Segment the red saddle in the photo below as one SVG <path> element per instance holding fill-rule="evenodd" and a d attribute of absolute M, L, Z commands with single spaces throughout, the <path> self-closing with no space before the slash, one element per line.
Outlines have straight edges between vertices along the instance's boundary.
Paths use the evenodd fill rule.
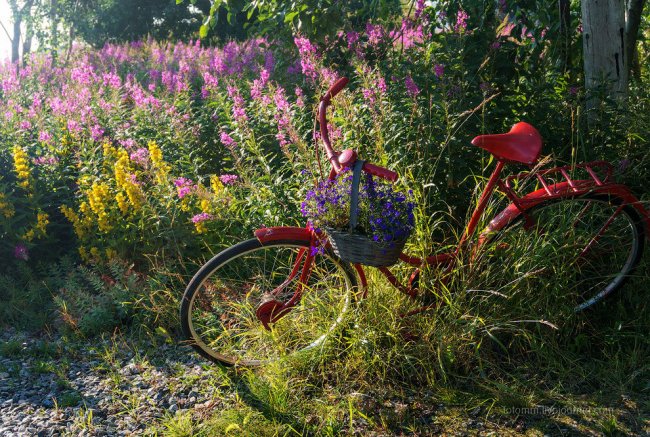
<path fill-rule="evenodd" d="M 471 143 L 488 151 L 500 160 L 511 162 L 515 162 L 533 165 L 537 160 L 541 152 L 542 144 L 542 138 L 538 131 L 531 125 L 525 122 L 519 122 L 513 126 L 508 133 L 498 134 L 481 135 L 474 138 Z"/>

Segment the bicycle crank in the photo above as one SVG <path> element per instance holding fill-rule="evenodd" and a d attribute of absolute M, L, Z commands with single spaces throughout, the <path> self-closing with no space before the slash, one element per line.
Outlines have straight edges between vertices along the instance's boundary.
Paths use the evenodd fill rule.
<path fill-rule="evenodd" d="M 285 303 L 278 300 L 270 293 L 265 293 L 262 298 L 256 310 L 256 315 L 263 325 L 266 330 L 270 330 L 269 324 L 276 322 L 289 311 L 290 307 L 285 307 Z"/>

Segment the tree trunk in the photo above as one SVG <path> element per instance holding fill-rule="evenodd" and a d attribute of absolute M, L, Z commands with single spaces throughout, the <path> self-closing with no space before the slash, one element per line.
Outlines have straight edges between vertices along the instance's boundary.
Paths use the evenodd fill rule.
<path fill-rule="evenodd" d="M 627 5 L 625 13 L 625 33 L 626 55 L 629 64 L 628 71 L 640 80 L 640 66 L 638 62 L 637 41 L 642 14 L 645 2 L 645 0 L 627 0 Z"/>
<path fill-rule="evenodd" d="M 604 83 L 606 91 L 609 96 L 623 102 L 627 94 L 628 82 L 628 59 L 626 55 L 625 38 L 625 5 L 624 0 L 583 0 L 581 4 L 583 27 L 583 44 L 585 83 L 587 90 L 592 91 Z M 587 105 L 588 109 L 593 108 L 597 103 L 592 97 Z"/>
<path fill-rule="evenodd" d="M 562 71 L 565 72 L 571 68 L 571 34 L 572 30 L 571 25 L 570 4 L 570 0 L 559 0 L 558 3 L 560 24 L 559 28 L 560 40 L 560 58 Z"/>
<path fill-rule="evenodd" d="M 28 17 L 26 23 L 25 39 L 24 40 L 22 50 L 23 65 L 25 65 L 27 61 L 27 58 L 31 51 L 32 42 L 33 38 L 33 21 L 31 17 Z M 29 15 L 31 7 L 25 11 L 28 16 Z"/>
<path fill-rule="evenodd" d="M 14 15 L 14 24 L 12 44 L 12 62 L 17 62 L 20 58 L 20 49 L 21 31 L 22 15 L 18 13 Z"/>

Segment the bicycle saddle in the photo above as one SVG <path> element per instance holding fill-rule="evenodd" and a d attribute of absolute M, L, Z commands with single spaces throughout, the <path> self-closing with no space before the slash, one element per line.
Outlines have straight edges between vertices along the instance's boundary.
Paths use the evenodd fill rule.
<path fill-rule="evenodd" d="M 539 157 L 542 146 L 542 138 L 538 131 L 531 125 L 525 122 L 519 122 L 513 126 L 508 133 L 481 135 L 474 138 L 471 143 L 476 146 L 485 149 L 499 159 L 505 161 L 522 163 L 531 165 L 535 163 Z"/>

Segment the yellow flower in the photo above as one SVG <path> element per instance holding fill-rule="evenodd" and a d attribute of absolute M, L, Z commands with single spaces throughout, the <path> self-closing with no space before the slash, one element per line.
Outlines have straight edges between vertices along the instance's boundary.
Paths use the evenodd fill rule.
<path fill-rule="evenodd" d="M 31 175 L 29 165 L 28 155 L 22 148 L 18 146 L 14 146 L 13 151 L 14 165 L 14 169 L 17 176 L 19 186 L 27 190 L 30 186 Z"/>
<path fill-rule="evenodd" d="M 101 256 L 101 254 L 98 248 L 96 247 L 92 247 L 90 250 L 90 255 L 94 258 L 99 259 Z"/>
<path fill-rule="evenodd" d="M 200 203 L 200 205 L 202 212 L 209 213 L 211 209 L 211 204 L 209 200 L 207 199 L 202 199 Z"/>
<path fill-rule="evenodd" d="M 148 144 L 149 155 L 155 171 L 155 179 L 158 184 L 162 185 L 167 182 L 167 175 L 170 170 L 170 166 L 164 162 L 163 157 L 162 151 L 155 141 L 150 141 Z"/>
<path fill-rule="evenodd" d="M 78 249 L 78 251 L 82 260 L 84 261 L 88 261 L 90 258 L 90 257 L 87 250 L 84 246 L 80 246 Z"/>
<path fill-rule="evenodd" d="M 215 195 L 218 195 L 224 188 L 224 186 L 218 176 L 214 175 L 210 177 L 211 187 Z"/>
<path fill-rule="evenodd" d="M 7 218 L 11 218 L 15 214 L 15 210 L 12 204 L 6 199 L 6 195 L 4 193 L 0 192 L 0 212 Z"/>
<path fill-rule="evenodd" d="M 116 258 L 117 258 L 117 253 L 114 249 L 110 248 L 107 248 L 105 251 L 107 259 L 112 260 Z"/>
<path fill-rule="evenodd" d="M 198 234 L 202 234 L 207 232 L 207 228 L 205 222 L 202 221 L 194 223 L 196 231 Z"/>
<path fill-rule="evenodd" d="M 151 160 L 153 164 L 159 165 L 163 162 L 163 158 L 162 151 L 155 141 L 150 141 L 148 144 L 148 148 Z"/>
<path fill-rule="evenodd" d="M 118 192 L 115 197 L 118 207 L 123 214 L 127 214 L 128 210 L 128 206 L 127 199 L 123 192 Z"/>
<path fill-rule="evenodd" d="M 37 215 L 37 220 L 36 229 L 40 232 L 42 236 L 46 236 L 46 227 L 49 223 L 49 217 L 47 213 L 39 212 Z"/>
<path fill-rule="evenodd" d="M 107 232 L 112 229 L 110 218 L 107 212 L 107 204 L 110 197 L 110 194 L 108 185 L 101 183 L 94 183 L 89 191 L 86 193 L 89 201 L 90 209 L 94 212 L 97 217 L 97 223 L 100 231 Z"/>
<path fill-rule="evenodd" d="M 31 229 L 25 233 L 22 238 L 23 240 L 28 241 L 28 242 L 33 240 L 35 236 L 35 230 L 33 229 Z"/>

